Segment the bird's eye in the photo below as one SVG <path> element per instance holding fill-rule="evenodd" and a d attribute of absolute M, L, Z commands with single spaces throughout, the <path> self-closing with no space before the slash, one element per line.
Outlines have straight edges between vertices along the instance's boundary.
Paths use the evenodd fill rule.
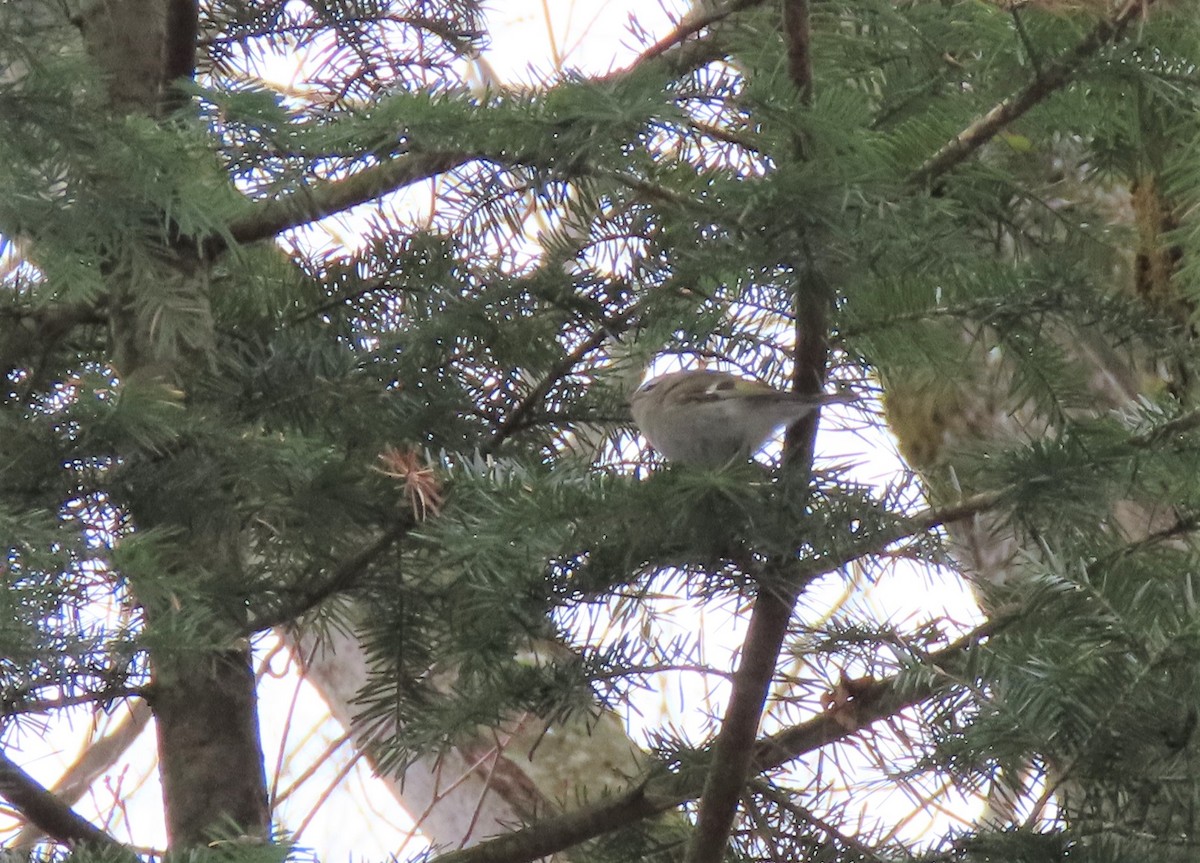
<path fill-rule="evenodd" d="M 657 386 L 658 382 L 657 380 L 654 380 L 643 383 L 638 389 L 638 393 L 639 392 L 645 393 L 650 391 Z"/>

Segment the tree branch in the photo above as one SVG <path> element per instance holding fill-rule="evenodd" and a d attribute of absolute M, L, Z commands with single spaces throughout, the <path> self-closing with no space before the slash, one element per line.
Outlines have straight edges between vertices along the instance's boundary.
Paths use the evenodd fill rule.
<path fill-rule="evenodd" d="M 107 322 L 95 303 L 58 304 L 42 306 L 22 303 L 17 296 L 0 305 L 0 375 L 30 357 L 52 348 L 75 327 L 87 324 L 101 324 Z"/>
<path fill-rule="evenodd" d="M 250 243 L 271 238 L 284 231 L 342 211 L 419 181 L 487 156 L 453 151 L 440 152 L 412 152 L 360 171 L 340 180 L 311 186 L 286 196 L 254 205 L 251 211 L 231 223 L 225 236 L 210 237 L 205 244 L 205 251 L 210 256 L 221 253 L 231 240 L 238 243 Z M 610 83 L 631 74 L 645 63 L 660 58 L 673 74 L 680 74 L 723 56 L 724 52 L 707 40 L 678 44 L 689 36 L 740 11 L 762 4 L 766 0 L 732 0 L 721 8 L 684 21 L 668 36 L 641 54 L 627 67 L 594 79 L 598 83 Z"/>
<path fill-rule="evenodd" d="M 796 602 L 808 581 L 789 577 L 788 561 L 777 559 L 765 562 L 758 580 L 759 587 L 721 728 L 715 741 L 701 800 L 696 828 L 688 844 L 685 863 L 718 863 L 725 859 L 725 851 L 753 760 L 753 747 L 772 680 Z M 795 268 L 797 275 L 795 302 L 796 316 L 793 387 L 798 393 L 813 394 L 822 391 L 827 374 L 829 347 L 828 310 L 831 298 L 827 285 L 816 267 L 805 236 L 800 236 L 802 255 Z M 791 79 L 802 105 L 810 104 L 813 91 L 808 0 L 784 0 L 782 25 Z M 785 482 L 811 484 L 819 412 L 813 412 L 787 430 L 784 455 Z M 796 140 L 796 157 L 804 160 L 804 141 Z"/>
<path fill-rule="evenodd" d="M 80 816 L 30 776 L 0 751 L 0 794 L 32 824 L 56 841 L 71 845 L 88 845 L 99 848 L 123 851 L 128 851 L 121 843 Z"/>
<path fill-rule="evenodd" d="M 812 61 L 810 48 L 811 36 L 808 4 L 807 0 L 786 0 L 783 4 L 782 23 L 788 61 L 789 76 L 801 99 L 806 104 L 810 101 L 813 76 Z"/>
<path fill-rule="evenodd" d="M 553 385 L 567 375 L 591 352 L 599 347 L 607 339 L 619 336 L 631 327 L 639 312 L 639 305 L 626 310 L 622 318 L 602 320 L 591 334 L 573 350 L 554 363 L 533 389 L 517 404 L 513 410 L 498 426 L 491 438 L 480 447 L 480 453 L 485 456 L 495 454 L 501 444 L 516 430 L 522 426 L 526 418 L 543 400 Z"/>
<path fill-rule="evenodd" d="M 83 705 L 97 705 L 106 704 L 119 699 L 128 699 L 143 698 L 145 694 L 144 687 L 113 686 L 109 688 L 67 696 L 45 699 L 23 700 L 20 693 L 10 693 L 0 708 L 0 715 L 6 718 L 19 715 L 42 713 Z"/>
<path fill-rule="evenodd" d="M 772 590 L 761 584 L 741 652 L 739 665 L 733 677 L 731 694 L 718 736 L 715 740 L 701 800 L 697 824 L 689 842 L 685 863 L 718 863 L 723 860 L 740 799 L 754 760 L 754 743 L 781 648 L 786 636 L 794 605 L 800 595 L 798 590 Z"/>
<path fill-rule="evenodd" d="M 293 622 L 328 598 L 354 585 L 368 566 L 417 524 L 410 512 L 405 512 L 398 518 L 397 523 L 374 539 L 359 552 L 336 566 L 327 578 L 300 591 L 287 594 L 283 602 L 248 621 L 242 629 L 242 634 L 248 635 Z"/>
<path fill-rule="evenodd" d="M 55 797 L 65 806 L 73 805 L 85 795 L 93 783 L 116 763 L 126 752 L 151 719 L 151 712 L 147 701 L 139 700 L 129 706 L 129 713 L 118 725 L 102 738 L 92 741 L 54 784 L 52 790 Z M 28 823 L 7 844 L 7 848 L 26 852 L 46 835 L 36 824 Z"/>
<path fill-rule="evenodd" d="M 1124 4 L 1113 17 L 1103 20 L 1078 44 L 1055 61 L 1047 64 L 1027 86 L 1005 99 L 959 133 L 908 177 L 910 185 L 921 187 L 961 163 L 1013 121 L 1066 85 L 1083 62 L 1105 45 L 1117 40 L 1127 28 L 1155 0 L 1125 0 Z"/>
<path fill-rule="evenodd" d="M 466 152 L 417 152 L 409 153 L 361 170 L 342 179 L 301 189 L 282 197 L 256 204 L 250 212 L 230 223 L 226 237 L 213 237 L 204 246 L 209 257 L 224 251 L 228 239 L 238 243 L 250 243 L 271 238 L 284 231 L 339 212 L 465 164 L 476 157 Z"/>
<path fill-rule="evenodd" d="M 725 4 L 717 6 L 707 11 L 698 11 L 700 4 L 696 4 L 696 8 L 682 19 L 674 29 L 640 54 L 629 68 L 636 68 L 643 63 L 661 56 L 702 30 L 727 18 L 740 11 L 762 4 L 766 0 L 731 0 Z"/>

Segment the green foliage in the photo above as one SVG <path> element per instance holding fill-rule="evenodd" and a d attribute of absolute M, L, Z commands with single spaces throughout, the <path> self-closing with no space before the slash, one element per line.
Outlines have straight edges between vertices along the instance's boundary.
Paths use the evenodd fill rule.
<path fill-rule="evenodd" d="M 1190 831 L 1200 790 L 1188 768 L 1200 698 L 1193 530 L 1200 505 L 1192 320 L 1199 249 L 1195 18 L 1152 12 L 1125 39 L 1083 59 L 1071 82 L 992 138 L 973 159 L 917 189 L 910 179 L 946 142 L 1040 73 L 1096 26 L 1088 17 L 978 2 L 911 3 L 813 3 L 814 98 L 805 104 L 792 81 L 773 6 L 746 9 L 714 31 L 726 60 L 687 70 L 659 60 L 598 80 L 570 77 L 545 89 L 473 93 L 449 78 L 433 90 L 346 4 L 317 4 L 303 23 L 289 5 L 206 3 L 205 23 L 222 34 L 178 117 L 115 117 L 95 95 L 90 69 L 71 52 L 34 52 L 0 28 L 0 52 L 28 69 L 0 86 L 0 232 L 31 244 L 27 267 L 0 286 L 0 576 L 0 700 L 16 714 L 61 699 L 109 699 L 145 683 L 148 656 L 214 650 L 254 634 L 262 623 L 354 624 L 374 663 L 359 705 L 379 766 L 394 770 L 526 711 L 557 723 L 624 706 L 658 665 L 709 663 L 694 632 L 667 638 L 656 598 L 731 606 L 768 589 L 806 587 L 805 602 L 858 565 L 881 580 L 893 555 L 970 571 L 963 548 L 908 522 L 912 500 L 864 488 L 824 462 L 810 485 L 765 462 L 710 471 L 645 465 L 626 432 L 631 367 L 661 352 L 710 359 L 785 385 L 798 292 L 828 289 L 837 374 L 885 386 L 893 428 L 933 494 L 1004 491 L 980 518 L 1012 538 L 1013 583 L 977 586 L 985 612 L 1007 622 L 953 665 L 931 665 L 926 648 L 963 629 L 943 620 L 895 621 L 799 608 L 791 642 L 812 668 L 775 718 L 819 715 L 829 683 L 861 666 L 937 688 L 904 730 L 928 734 L 877 783 L 922 776 L 977 792 L 1000 774 L 1041 773 L 1017 825 L 917 841 L 858 818 L 829 791 L 835 774 L 772 773 L 755 786 L 734 854 L 793 860 L 1169 859 Z M 355 218 L 351 249 L 246 241 L 268 205 L 294 204 L 298 224 L 321 216 L 329 180 L 364 175 L 439 152 L 459 156 L 429 213 L 410 218 L 401 192 Z M 345 86 L 327 106 L 280 97 L 232 75 L 232 43 L 252 58 L 337 23 L 377 53 L 329 70 Z M 678 822 L 605 837 L 579 859 L 670 859 L 680 840 Z M 1135 290 L 1147 243 L 1176 251 L 1178 303 L 1147 304 Z M 431 63 L 453 63 L 478 43 L 474 4 L 445 4 Z M 1129 185 L 1153 176 L 1171 206 L 1157 236 L 1126 214 Z M 669 767 L 697 758 L 695 741 L 675 740 Z M 1129 501 L 1152 512 L 1140 525 L 1122 523 L 1118 509 Z M 382 536 L 396 541 L 343 572 Z M 1057 810 L 1036 796 L 1057 783 Z"/>

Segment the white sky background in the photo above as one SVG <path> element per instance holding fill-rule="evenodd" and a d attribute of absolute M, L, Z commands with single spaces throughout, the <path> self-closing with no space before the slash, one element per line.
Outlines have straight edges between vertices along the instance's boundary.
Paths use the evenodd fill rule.
<path fill-rule="evenodd" d="M 299 845 L 325 861 L 377 860 L 416 853 L 424 845 L 419 838 L 409 839 L 410 822 L 347 745 L 338 745 L 345 731 L 330 719 L 322 701 L 296 674 L 293 664 L 268 636 L 257 645 L 264 672 L 259 699 L 268 776 L 279 774 L 272 796 L 292 790 L 276 812 L 276 820 L 286 831 L 299 832 Z M 565 69 L 596 75 L 627 64 L 639 52 L 627 24 L 637 14 L 639 26 L 657 38 L 668 33 L 689 4 L 661 0 L 492 0 L 491 46 L 483 57 L 492 76 L 514 86 L 555 78 Z M 819 610 L 846 601 L 902 628 L 906 622 L 927 620 L 944 613 L 966 625 L 977 615 L 968 596 L 956 580 L 898 564 L 894 572 L 872 584 L 861 584 L 849 599 L 843 579 L 831 579 L 806 595 L 806 605 Z M 143 847 L 165 846 L 152 728 L 148 728 L 120 764 L 99 781 L 76 809 L 121 839 Z M 720 715 L 727 688 L 722 680 L 709 684 L 694 675 L 662 674 L 656 691 L 639 692 L 629 714 L 632 732 L 640 739 L 664 723 L 698 741 L 711 730 L 712 717 Z M 50 786 L 92 737 L 126 712 L 118 705 L 109 717 L 76 710 L 42 735 L 9 728 L 3 742 L 20 764 L 38 780 Z M 855 465 L 853 475 L 859 480 L 887 482 L 903 471 L 890 438 L 849 411 L 828 413 L 819 448 L 827 465 Z M 729 670 L 746 621 L 726 608 L 701 609 L 683 601 L 662 600 L 661 607 L 677 606 L 674 621 L 663 626 L 662 638 L 704 631 L 704 663 Z M 333 219 L 322 228 L 304 233 L 304 245 L 331 247 L 353 241 L 353 222 Z M 297 58 L 287 56 L 263 75 L 268 83 L 284 91 L 303 91 L 296 75 Z M 903 818 L 915 808 L 912 799 L 872 797 L 873 811 Z M 16 821 L 0 817 L 0 840 L 11 838 Z M 930 826 L 926 818 L 905 828 L 909 837 Z M 116 815 L 117 821 L 102 822 L 104 815 Z"/>

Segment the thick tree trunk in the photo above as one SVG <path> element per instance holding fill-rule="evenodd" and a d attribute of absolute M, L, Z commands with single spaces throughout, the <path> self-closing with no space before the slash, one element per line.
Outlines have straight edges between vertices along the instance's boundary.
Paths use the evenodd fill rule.
<path fill-rule="evenodd" d="M 169 841 L 172 848 L 202 845 L 217 835 L 228 836 L 233 824 L 246 835 L 264 839 L 269 820 L 265 777 L 258 725 L 255 681 L 248 647 L 198 655 L 155 655 L 151 705 L 154 713 Z"/>
<path fill-rule="evenodd" d="M 513 824 L 574 807 L 581 801 L 594 801 L 628 787 L 646 768 L 648 761 L 628 735 L 620 718 L 608 712 L 594 718 L 578 717 L 552 727 L 537 716 L 516 717 L 500 729 L 481 728 L 474 742 L 460 742 L 456 749 L 420 758 L 408 766 L 402 776 L 384 774 L 380 776 L 429 841 L 441 849 L 468 846 L 510 830 Z M 368 677 L 368 660 L 356 637 L 334 629 L 319 641 L 310 635 L 287 641 L 302 659 L 306 677 L 325 698 L 334 717 L 349 729 L 354 729 L 355 702 Z M 357 733 L 355 742 L 370 758 L 369 740 Z"/>

